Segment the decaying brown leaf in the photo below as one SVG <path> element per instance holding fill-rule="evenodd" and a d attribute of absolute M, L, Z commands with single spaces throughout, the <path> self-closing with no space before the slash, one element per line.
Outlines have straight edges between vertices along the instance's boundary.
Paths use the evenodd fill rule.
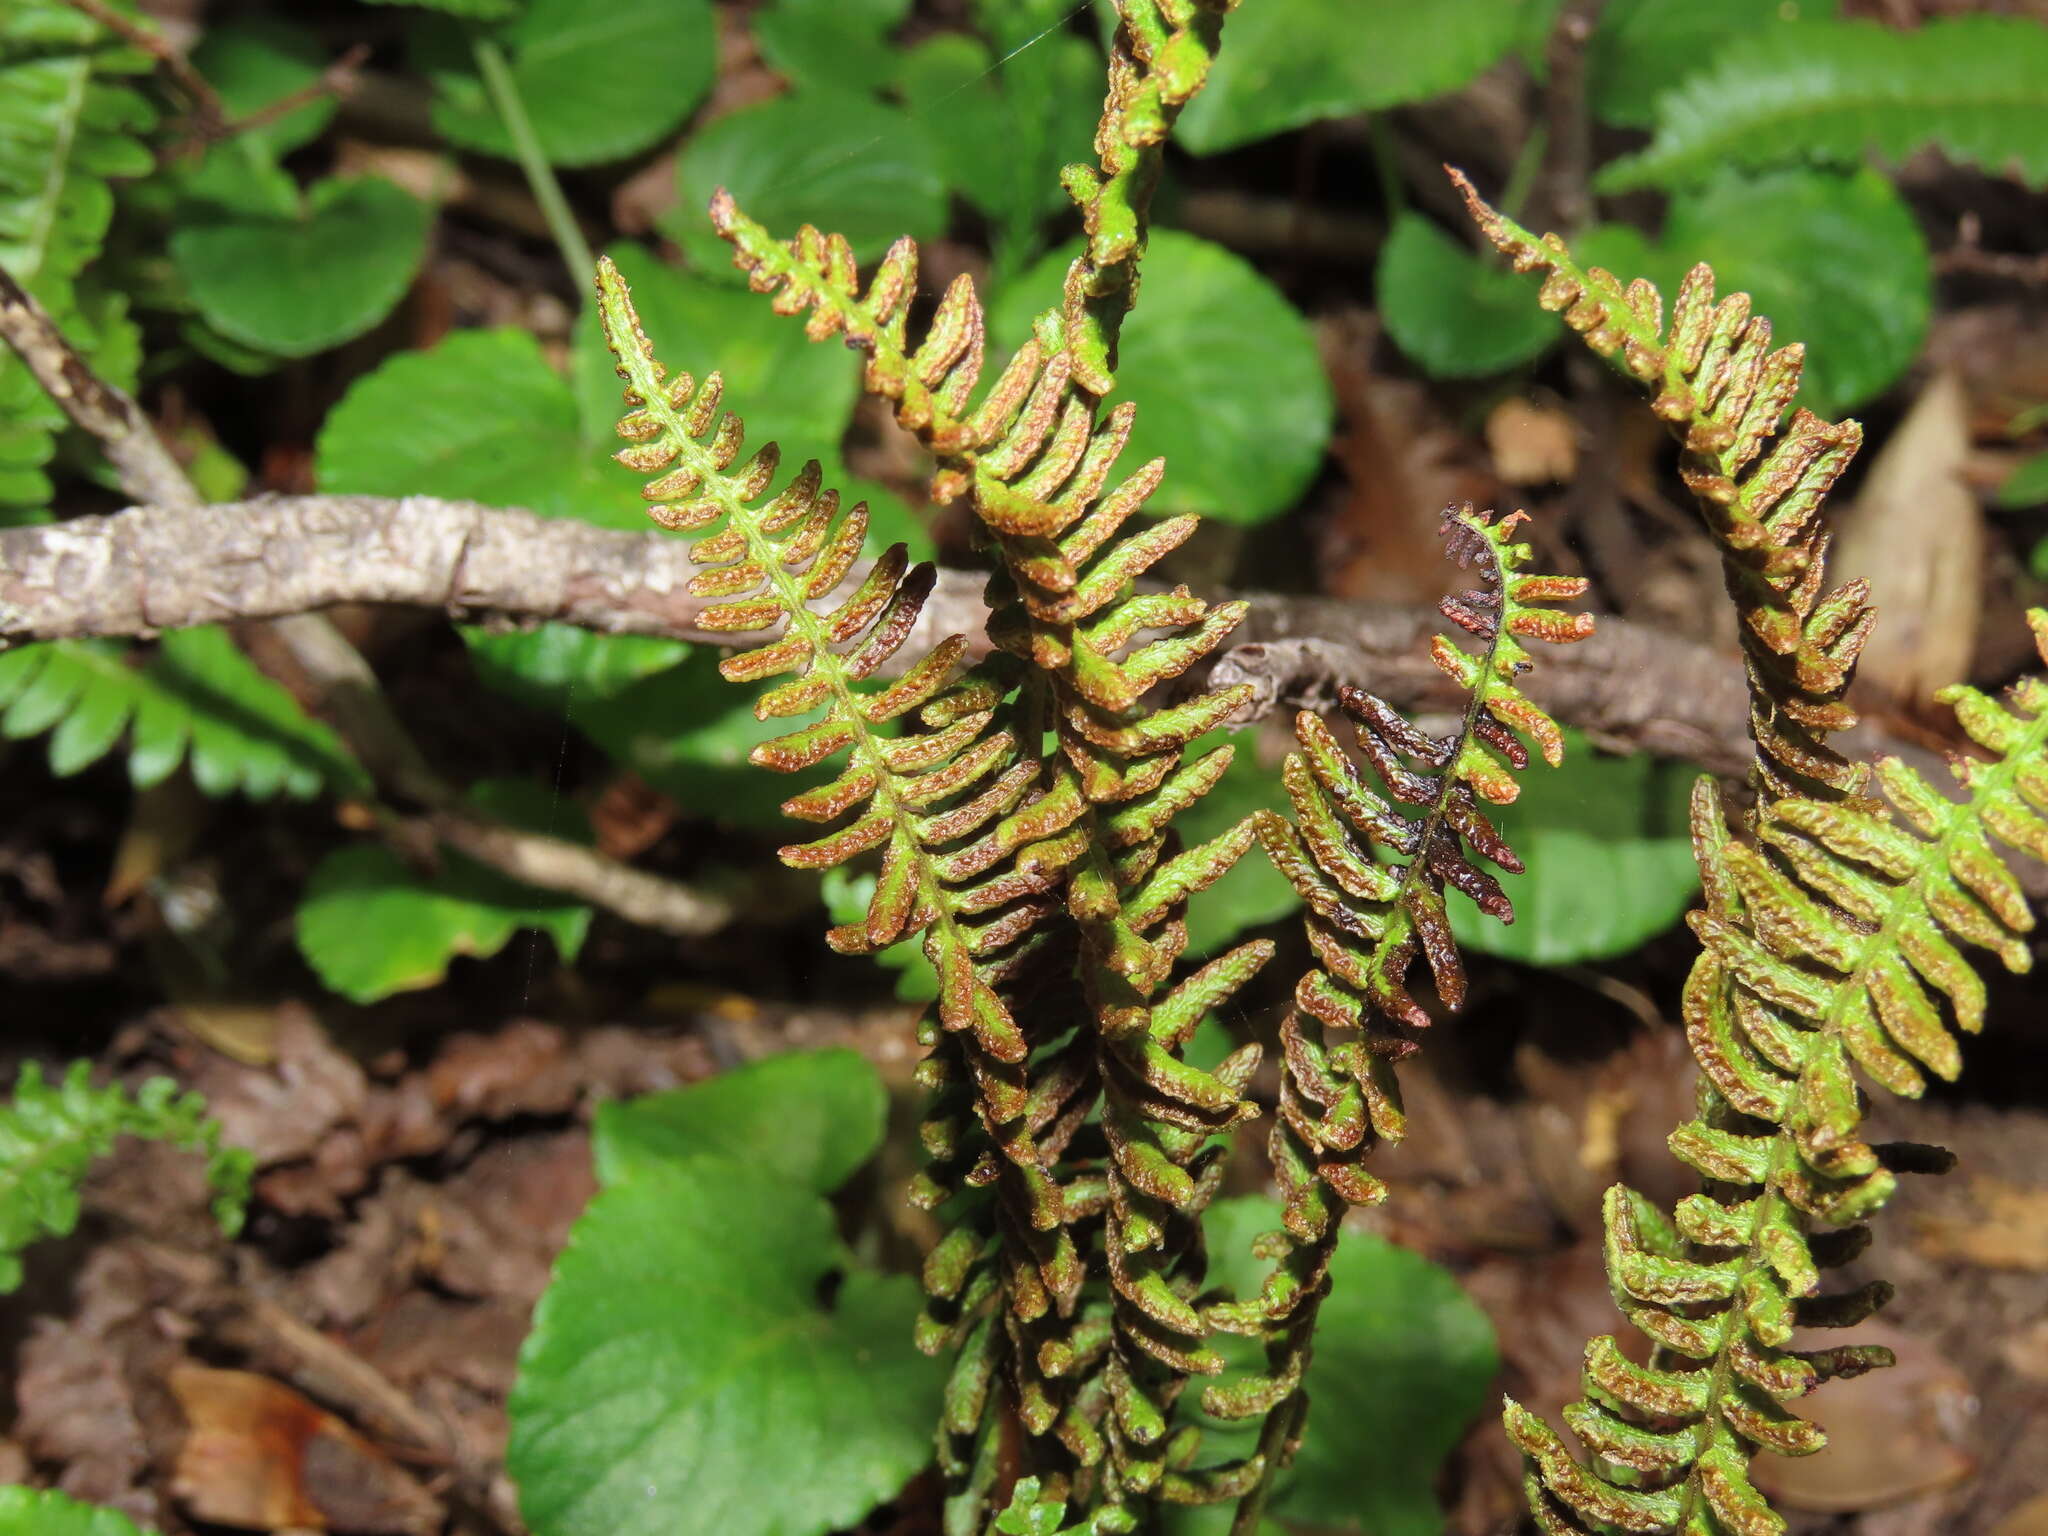
<path fill-rule="evenodd" d="M 1830 573 L 1837 579 L 1866 578 L 1882 620 L 1862 651 L 1858 680 L 1881 688 L 1909 709 L 1921 708 L 1938 688 L 1966 679 L 1977 638 L 1986 543 L 1982 509 L 1965 478 L 1971 451 L 1966 395 L 1957 376 L 1947 370 L 1936 374 L 1873 462 L 1859 498 L 1841 515 Z"/>
<path fill-rule="evenodd" d="M 173 1472 L 172 1493 L 195 1518 L 247 1530 L 270 1531 L 290 1527 L 361 1532 L 368 1536 L 421 1536 L 440 1528 L 441 1512 L 437 1501 L 388 1457 L 343 1422 L 282 1383 L 252 1373 L 183 1365 L 170 1372 L 169 1384 L 190 1427 Z"/>

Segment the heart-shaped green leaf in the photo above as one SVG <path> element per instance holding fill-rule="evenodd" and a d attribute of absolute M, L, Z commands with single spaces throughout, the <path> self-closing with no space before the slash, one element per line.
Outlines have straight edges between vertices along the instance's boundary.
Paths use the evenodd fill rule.
<path fill-rule="evenodd" d="M 232 341 L 285 356 L 307 356 L 359 335 L 384 318 L 404 295 L 423 257 L 430 218 L 426 206 L 390 182 L 370 177 L 322 181 L 307 192 L 301 212 L 282 216 L 241 213 L 221 206 L 197 207 L 169 240 L 172 259 L 206 321 Z"/>
<path fill-rule="evenodd" d="M 1532 302 L 1526 280 L 1459 245 L 1429 220 L 1413 213 L 1399 215 L 1380 254 L 1376 277 L 1378 310 L 1389 333 L 1404 352 L 1435 377 L 1464 377 L 1499 372 L 1534 358 L 1562 333 L 1558 320 Z"/>
<path fill-rule="evenodd" d="M 489 34 L 508 55 L 512 82 L 547 159 L 557 165 L 579 166 L 620 159 L 646 149 L 677 128 L 702 99 L 716 70 L 716 39 L 710 0 L 531 0 L 522 13 Z M 460 36 L 423 38 L 422 59 L 437 90 L 432 119 L 441 133 L 463 148 L 508 158 L 515 154 L 510 134 L 488 97 Z"/>
<path fill-rule="evenodd" d="M 1504 55 L 1518 41 L 1527 0 L 1434 0 L 1429 4 L 1370 3 L 1366 0 L 1290 0 L 1284 4 L 1248 5 L 1233 13 L 1206 86 L 1189 104 L 1177 125 L 1176 138 L 1195 154 L 1209 155 L 1317 121 L 1412 102 L 1457 88 Z"/>
<path fill-rule="evenodd" d="M 750 216 L 772 230 L 792 232 L 803 222 L 845 235 L 860 260 L 872 260 L 900 235 L 929 239 L 944 229 L 946 188 L 924 128 L 901 111 L 840 90 L 798 91 L 728 114 L 693 135 L 676 164 L 681 207 L 663 223 L 701 273 L 733 276 L 730 248 L 713 233 L 705 210 L 714 191 L 723 185 Z"/>
<path fill-rule="evenodd" d="M 124 1514 L 112 1509 L 85 1504 L 56 1491 L 40 1491 L 21 1486 L 0 1487 L 0 1536 L 143 1536 L 140 1530 Z"/>
<path fill-rule="evenodd" d="M 537 1536 L 809 1536 L 852 1525 L 927 1463 L 944 1364 L 917 1354 L 909 1339 L 919 1300 L 913 1281 L 860 1268 L 838 1239 L 833 1214 L 820 1195 L 872 1155 L 882 1130 L 882 1092 L 871 1068 L 847 1051 L 768 1059 L 693 1088 L 602 1111 L 595 1138 L 602 1190 L 578 1222 L 535 1317 L 511 1400 L 507 1466 L 519 1486 L 522 1511 Z"/>

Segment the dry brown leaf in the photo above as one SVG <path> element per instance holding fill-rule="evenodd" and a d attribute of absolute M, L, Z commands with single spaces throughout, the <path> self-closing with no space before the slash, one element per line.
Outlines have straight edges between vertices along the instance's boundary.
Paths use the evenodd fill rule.
<path fill-rule="evenodd" d="M 1969 1188 L 1982 1214 L 1923 1216 L 1916 1225 L 1916 1244 L 1922 1252 L 1932 1257 L 1998 1269 L 2048 1271 L 2048 1188 L 2020 1186 L 1990 1176 L 1973 1179 Z"/>
<path fill-rule="evenodd" d="M 1751 1468 L 1756 1482 L 1771 1498 L 1793 1508 L 1834 1514 L 1879 1508 L 1950 1486 L 1975 1471 L 1976 1462 L 1963 1446 L 1976 1402 L 1969 1383 L 1930 1341 L 1878 1322 L 1859 1328 L 1855 1342 L 1882 1344 L 1896 1353 L 1898 1365 L 1859 1378 L 1838 1381 L 1800 1403 L 1800 1411 L 1828 1432 L 1828 1445 L 1815 1455 L 1792 1458 L 1760 1456 Z"/>
<path fill-rule="evenodd" d="M 1990 1536 L 2048 1536 L 2048 1493 L 2030 1500 L 2010 1512 L 1993 1527 Z"/>
<path fill-rule="evenodd" d="M 272 1531 L 288 1526 L 361 1532 L 368 1536 L 421 1536 L 440 1527 L 439 1503 L 385 1455 L 346 1424 L 286 1385 L 253 1373 L 183 1365 L 170 1372 L 169 1384 L 190 1427 L 172 1474 L 172 1493 L 195 1518 L 247 1530 Z"/>
<path fill-rule="evenodd" d="M 1333 388 L 1341 425 L 1330 448 L 1348 483 L 1324 550 L 1325 587 L 1331 595 L 1409 604 L 1432 603 L 1456 580 L 1456 570 L 1444 556 L 1439 531 L 1442 509 L 1450 503 L 1490 501 L 1498 487 L 1490 476 L 1472 462 L 1467 440 L 1437 419 L 1422 385 L 1377 374 L 1371 363 L 1376 328 L 1369 313 L 1355 311 L 1326 317 L 1318 323 L 1317 339 Z"/>
<path fill-rule="evenodd" d="M 1496 473 L 1508 484 L 1526 486 L 1570 482 L 1577 473 L 1579 445 L 1577 426 L 1569 413 L 1555 406 L 1541 405 L 1515 395 L 1498 403 L 1486 418 L 1485 435 Z"/>
<path fill-rule="evenodd" d="M 1839 517 L 1832 569 L 1837 579 L 1866 578 L 1881 619 L 1862 652 L 1858 679 L 1881 688 L 1910 709 L 1922 707 L 1937 688 L 1966 679 L 1975 647 L 1981 606 L 1986 537 L 1981 506 L 1966 479 L 1971 450 L 1967 401 L 1958 376 L 1945 370 L 1934 376 L 1872 464 L 1860 497 Z"/>

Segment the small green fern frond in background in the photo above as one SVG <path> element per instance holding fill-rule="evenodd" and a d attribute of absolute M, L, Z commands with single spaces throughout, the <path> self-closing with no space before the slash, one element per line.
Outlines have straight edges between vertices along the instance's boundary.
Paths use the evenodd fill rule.
<path fill-rule="evenodd" d="M 1260 1295 L 1208 1308 L 1213 1325 L 1266 1339 L 1267 1375 L 1204 1396 L 1204 1408 L 1224 1419 L 1265 1415 L 1265 1465 L 1274 1468 L 1300 1433 L 1307 1404 L 1301 1384 L 1343 1214 L 1350 1206 L 1376 1204 L 1387 1191 L 1362 1165 L 1376 1143 L 1401 1140 L 1406 1128 L 1392 1066 L 1416 1048 L 1402 1031 L 1431 1023 L 1407 989 L 1407 975 L 1420 952 L 1447 1008 L 1462 1006 L 1465 981 L 1443 902 L 1446 887 L 1464 893 L 1492 918 L 1512 922 L 1512 904 L 1485 865 L 1519 873 L 1521 864 L 1480 808 L 1513 802 L 1530 743 L 1553 768 L 1563 759 L 1561 730 L 1517 685 L 1531 661 L 1523 640 L 1571 643 L 1592 633 L 1592 617 L 1539 606 L 1583 594 L 1584 579 L 1522 574 L 1532 551 L 1512 540 L 1523 514 L 1498 519 L 1464 505 L 1445 512 L 1444 538 L 1460 566 L 1477 566 L 1482 587 L 1442 601 L 1444 615 L 1481 642 L 1477 655 L 1439 635 L 1432 646 L 1433 662 L 1467 694 L 1460 727 L 1442 738 L 1429 738 L 1364 689 L 1345 687 L 1340 699 L 1386 798 L 1370 785 L 1319 716 L 1304 710 L 1295 722 L 1300 747 L 1282 771 L 1296 820 L 1261 812 L 1258 831 L 1271 859 L 1302 895 L 1315 967 L 1302 978 L 1281 1031 L 1283 1073 L 1279 1111 L 1268 1148 L 1283 1199 L 1283 1231 L 1266 1240 L 1281 1253 Z M 1256 1529 L 1258 1499 L 1241 1507 L 1237 1530 Z"/>
<path fill-rule="evenodd" d="M 0 1108 L 0 1293 L 11 1291 L 21 1283 L 21 1252 L 38 1239 L 69 1234 L 79 1218 L 79 1188 L 94 1162 L 105 1155 L 120 1136 L 134 1136 L 205 1154 L 208 1181 L 215 1193 L 214 1214 L 228 1237 L 240 1230 L 254 1164 L 247 1151 L 221 1146 L 218 1124 L 205 1117 L 203 1100 L 195 1093 L 179 1094 L 170 1078 L 150 1078 L 132 1096 L 117 1084 L 95 1089 L 90 1080 L 90 1062 L 74 1062 L 58 1083 L 47 1083 L 33 1061 L 22 1066 L 11 1102 Z"/>
<path fill-rule="evenodd" d="M 1869 1345 L 1793 1350 L 1794 1328 L 1851 1326 L 1889 1299 L 1885 1282 L 1824 1295 L 1820 1274 L 1860 1252 L 1870 1236 L 1862 1222 L 1888 1200 L 1898 1171 L 1941 1171 L 1949 1159 L 1935 1149 L 1864 1141 L 1857 1073 L 1897 1094 L 1919 1096 L 1928 1072 L 1952 1080 L 1962 1065 L 1954 1029 L 1982 1028 L 1984 986 L 1959 943 L 1990 949 L 2014 972 L 2028 969 L 2032 914 L 1997 842 L 2048 862 L 2048 680 L 2029 678 L 2004 706 L 1965 686 L 1943 692 L 1969 737 L 1987 754 L 1952 764 L 1966 798 L 1953 801 L 1897 760 L 1881 760 L 1876 773 L 1890 809 L 1788 798 L 1759 812 L 1756 849 L 1727 839 L 1712 782 L 1701 781 L 1695 819 L 1708 907 L 1691 919 L 1705 946 L 1685 986 L 1685 1027 L 1704 1079 L 1699 1115 L 1672 1134 L 1671 1150 L 1709 1182 L 1668 1217 L 1633 1190 L 1611 1189 L 1605 1210 L 1609 1278 L 1624 1312 L 1659 1348 L 1649 1368 L 1632 1364 L 1612 1337 L 1588 1346 L 1583 1398 L 1564 1415 L 1594 1459 L 1581 1466 L 1545 1422 L 1510 1402 L 1509 1432 L 1531 1460 L 1530 1501 L 1545 1531 L 1682 1532 L 1716 1528 L 1757 1536 L 1785 1528 L 1752 1483 L 1746 1465 L 1756 1447 L 1792 1456 L 1820 1449 L 1825 1435 L 1785 1406 L 1825 1380 L 1889 1364 L 1889 1352 Z M 2048 611 L 2029 615 L 2048 661 Z"/>
<path fill-rule="evenodd" d="M 2033 187 L 2048 185 L 2048 28 L 2025 16 L 1945 17 L 1905 30 L 1873 20 L 1803 22 L 1797 26 L 1766 28 L 1737 41 L 1656 100 L 1654 140 L 1644 149 L 1607 166 L 1594 183 L 1602 192 L 1675 185 L 1733 164 L 1752 168 L 1804 159 L 1859 164 L 1872 150 L 1897 163 L 1930 144 L 1954 160 L 1996 174 L 2012 174 Z"/>
<path fill-rule="evenodd" d="M 1783 419 L 1798 391 L 1805 349 L 1797 344 L 1773 350 L 1771 325 L 1740 292 L 1716 301 L 1713 271 L 1703 264 L 1692 268 L 1675 298 L 1667 330 L 1661 294 L 1645 279 L 1625 284 L 1602 268 L 1581 268 L 1556 234 L 1537 237 L 1488 206 L 1461 172 L 1451 172 L 1477 223 L 1519 272 L 1546 271 L 1538 301 L 1652 393 L 1652 409 L 1682 443 L 1680 474 L 1693 493 L 1722 556 L 1728 592 L 1737 607 L 1750 687 L 1759 794 L 1767 798 L 1808 795 L 1831 799 L 1862 795 L 1868 770 L 1842 757 L 1825 739 L 1856 720 L 1843 695 L 1873 617 L 1863 580 L 1822 593 L 1828 535 L 1819 515 L 1825 498 L 1862 442 L 1860 424 L 1827 422 L 1801 407 Z"/>
<path fill-rule="evenodd" d="M 145 666 L 132 665 L 124 646 L 101 640 L 51 641 L 0 653 L 0 736 L 18 740 L 50 731 L 49 762 L 58 776 L 79 772 L 105 756 L 127 735 L 129 775 L 138 789 L 155 785 L 189 760 L 194 782 L 209 796 L 243 793 L 259 799 L 281 794 L 304 800 L 324 791 L 360 795 L 370 792 L 369 778 L 328 726 L 308 716 L 285 689 L 259 672 L 223 630 L 209 626 L 167 633 Z"/>
<path fill-rule="evenodd" d="M 110 179 L 147 174 L 155 161 L 142 137 L 156 124 L 155 110 L 127 81 L 153 67 L 147 55 L 116 40 L 97 22 L 60 0 L 13 0 L 0 15 L 0 266 L 40 301 L 94 365 L 118 383 L 131 384 L 138 352 L 124 297 L 79 283 L 80 275 L 99 253 L 114 213 Z M 11 508 L 41 508 L 52 489 L 44 470 L 66 419 L 10 350 L 0 349 L 0 521 Z"/>

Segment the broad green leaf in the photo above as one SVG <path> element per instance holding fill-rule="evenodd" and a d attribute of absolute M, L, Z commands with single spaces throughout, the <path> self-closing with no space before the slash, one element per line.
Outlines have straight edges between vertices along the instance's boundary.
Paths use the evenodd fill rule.
<path fill-rule="evenodd" d="M 2023 461 L 2001 485 L 1996 495 L 1997 504 L 2008 509 L 2017 509 L 2048 503 L 2048 452 L 2043 452 Z"/>
<path fill-rule="evenodd" d="M 109 1508 L 82 1503 L 54 1490 L 36 1490 L 21 1486 L 0 1486 L 0 1536 L 144 1536 L 124 1514 Z"/>
<path fill-rule="evenodd" d="M 211 85 L 234 120 L 244 119 L 317 81 L 331 61 L 314 34 L 279 18 L 257 16 L 207 26 L 190 59 L 196 71 Z M 316 138 L 332 117 L 338 103 L 333 93 L 323 93 L 284 116 L 238 133 L 274 160 Z"/>
<path fill-rule="evenodd" d="M 365 3 L 384 5 L 405 5 L 478 21 L 498 21 L 516 15 L 520 8 L 521 0 L 365 0 Z"/>
<path fill-rule="evenodd" d="M 873 959 L 878 964 L 897 973 L 893 992 L 899 1000 L 920 1003 L 934 1001 L 940 995 L 937 973 L 924 952 L 922 935 L 913 936 L 874 952 Z M 852 923 L 864 919 L 878 880 L 873 872 L 854 873 L 842 866 L 825 871 L 819 888 L 832 924 Z"/>
<path fill-rule="evenodd" d="M 1501 372 L 1535 358 L 1561 334 L 1558 320 L 1531 302 L 1527 279 L 1457 243 L 1425 217 L 1407 212 L 1399 216 L 1380 255 L 1376 279 L 1377 303 L 1383 323 L 1401 349 L 1433 377 L 1464 377 Z"/>
<path fill-rule="evenodd" d="M 616 160 L 645 150 L 678 128 L 706 94 L 716 69 L 716 37 L 710 0 L 530 0 L 522 13 L 489 34 L 507 53 L 513 82 L 544 153 L 553 165 L 580 166 Z M 437 92 L 432 115 L 436 129 L 461 148 L 509 158 L 514 154 L 511 138 L 458 39 L 429 40 L 422 53 Z"/>
<path fill-rule="evenodd" d="M 1718 52 L 1712 62 L 1657 99 L 1654 138 L 1646 149 L 1612 162 L 1594 178 L 1597 189 L 1612 192 L 1643 186 L 1676 186 L 1735 165 L 1753 168 L 1810 158 L 1855 164 L 1873 151 L 1895 162 L 1930 144 L 1953 160 L 2039 187 L 2048 183 L 2048 26 L 2024 17 L 1976 15 L 1933 20 L 1907 31 L 1870 21 L 1825 21 L 1763 30 Z"/>
<path fill-rule="evenodd" d="M 313 870 L 296 916 L 296 937 L 301 954 L 326 986 L 357 1004 L 439 983 L 455 955 L 486 958 L 497 953 L 523 927 L 548 933 L 565 962 L 574 961 L 589 926 L 590 909 L 553 893 L 535 890 L 444 849 L 439 873 L 430 879 L 413 871 L 382 843 L 357 843 L 332 852 Z M 550 797 L 533 786 L 504 787 L 486 782 L 471 790 L 478 807 L 514 824 L 573 838 L 586 833 L 579 816 L 566 806 L 558 814 Z"/>
<path fill-rule="evenodd" d="M 1597 25 L 1586 46 L 1586 91 L 1589 107 L 1604 121 L 1621 126 L 1647 128 L 1654 120 L 1658 99 L 1691 73 L 1711 64 L 1721 48 L 1762 31 L 1834 16 L 1837 0 L 1721 0 L 1706 6 L 1695 0 L 1610 0 L 1600 8 Z"/>
<path fill-rule="evenodd" d="M 888 1096 L 873 1066 L 853 1050 L 844 1047 L 776 1054 L 690 1086 L 599 1106 L 594 1128 L 593 1154 L 600 1183 L 610 1187 L 692 1157 L 715 1156 L 751 1164 L 818 1195 L 830 1195 L 873 1155 L 883 1136 Z"/>
<path fill-rule="evenodd" d="M 1524 0 L 1435 0 L 1429 4 L 1366 3 L 1362 0 L 1271 0 L 1233 11 L 1207 84 L 1182 113 L 1175 136 L 1196 155 L 1212 154 L 1327 118 L 1377 110 L 1438 95 L 1461 86 L 1508 52 L 1518 40 Z"/>
<path fill-rule="evenodd" d="M 1436 1536 L 1445 1528 L 1433 1485 L 1439 1467 L 1475 1419 L 1489 1408 L 1499 1355 L 1490 1321 L 1444 1268 L 1371 1232 L 1344 1231 L 1330 1267 L 1330 1292 L 1322 1306 L 1314 1353 L 1304 1384 L 1313 1404 L 1294 1465 L 1280 1476 L 1271 1508 L 1285 1526 L 1364 1531 L 1369 1536 Z M 1218 1200 L 1203 1219 L 1213 1276 L 1242 1295 L 1256 1294 L 1266 1270 L 1250 1251 L 1257 1235 L 1281 1229 L 1278 1204 L 1265 1196 Z M 1230 1440 L 1249 1441 L 1257 1432 L 1210 1422 L 1203 1439 L 1209 1459 L 1230 1454 Z M 1233 1339 L 1229 1358 L 1236 1367 L 1256 1367 L 1260 1354 Z"/>
<path fill-rule="evenodd" d="M 1332 397 L 1307 323 L 1275 286 L 1241 258 L 1213 243 L 1179 231 L 1161 230 L 1151 235 L 1141 279 L 1145 301 L 1132 311 L 1123 329 L 1115 398 L 1135 400 L 1139 412 L 1120 466 L 1132 471 L 1158 454 L 1167 457 L 1168 473 L 1146 508 L 1153 513 L 1197 512 L 1228 523 L 1257 524 L 1291 508 L 1317 470 L 1332 426 Z M 1033 315 L 1056 301 L 1074 246 L 1050 253 L 996 300 L 990 316 L 993 331 L 1012 346 L 1026 339 Z"/>
<path fill-rule="evenodd" d="M 77 773 L 107 755 L 126 734 L 130 742 L 128 773 L 138 789 L 155 785 L 188 760 L 197 787 L 213 797 L 238 792 L 262 799 L 281 793 L 303 799 L 322 791 L 357 795 L 368 791 L 370 780 L 327 726 L 308 717 L 288 691 L 262 674 L 219 628 L 208 626 L 166 634 L 146 667 L 132 666 L 126 647 L 106 640 L 43 641 L 0 654 L 0 735 L 19 740 L 50 731 L 49 766 L 59 776 Z"/>
<path fill-rule="evenodd" d="M 286 217 L 242 215 L 228 208 L 197 205 L 170 238 L 170 255 L 205 320 L 232 341 L 286 356 L 307 356 L 363 333 L 387 316 L 406 292 L 423 257 L 431 214 L 423 203 L 387 180 L 368 178 L 323 180 L 306 193 L 302 211 Z"/>
<path fill-rule="evenodd" d="M 1526 867 L 1527 874 L 1503 877 L 1503 886 L 1515 906 L 1515 922 L 1506 926 L 1484 916 L 1461 895 L 1448 902 L 1455 937 L 1468 949 L 1536 965 L 1567 965 L 1621 956 L 1679 921 L 1699 888 L 1688 832 L 1687 799 L 1696 770 L 1643 755 L 1611 756 L 1598 753 L 1575 733 L 1570 733 L 1565 764 L 1553 770 L 1537 762 L 1519 776 L 1522 791 L 1515 803 L 1488 812 Z"/>
<path fill-rule="evenodd" d="M 878 88 L 888 81 L 894 68 L 894 47 L 887 35 L 906 18 L 910 0 L 772 0 L 749 18 L 756 41 L 767 62 L 793 84 L 802 87 L 860 91 Z"/>
<path fill-rule="evenodd" d="M 480 679 L 495 690 L 541 708 L 565 709 L 595 697 L 609 697 L 680 662 L 690 651 L 685 643 L 653 636 L 604 635 L 567 623 L 548 622 L 528 631 L 493 632 L 477 626 L 458 626 Z"/>
<path fill-rule="evenodd" d="M 1847 174 L 1788 168 L 1751 177 L 1733 172 L 1673 195 L 1661 240 L 1651 249 L 1632 233 L 1616 237 L 1611 226 L 1589 231 L 1580 243 L 1584 258 L 1624 275 L 1650 275 L 1669 298 L 1690 265 L 1703 260 L 1714 266 L 1719 292 L 1749 291 L 1759 312 L 1772 319 L 1774 343 L 1807 343 L 1802 402 L 1824 415 L 1834 416 L 1887 389 L 1913 363 L 1927 332 L 1932 300 L 1931 263 L 1918 223 L 1889 180 L 1870 169 Z M 1648 250 L 1648 267 L 1629 266 Z"/>
<path fill-rule="evenodd" d="M 945 1365 L 916 1353 L 909 1340 L 920 1300 L 914 1281 L 861 1269 L 842 1245 L 828 1204 L 775 1168 L 708 1155 L 648 1166 L 598 1194 L 577 1224 L 536 1313 L 509 1405 L 507 1465 L 534 1536 L 811 1536 L 852 1526 L 928 1463 Z"/>
<path fill-rule="evenodd" d="M 1287 917 L 1301 908 L 1299 895 L 1255 845 L 1212 887 L 1189 902 L 1187 915 L 1189 958 L 1215 955 L 1252 928 Z M 1191 745 L 1190 757 L 1229 742 L 1236 750 L 1230 765 L 1209 793 L 1173 820 L 1184 846 L 1192 847 L 1222 835 L 1257 809 L 1290 810 L 1277 765 L 1260 762 L 1257 729 L 1212 732 Z"/>
<path fill-rule="evenodd" d="M 712 232 L 706 210 L 714 190 L 725 186 L 749 215 L 771 229 L 792 234 L 803 222 L 846 236 L 860 261 L 871 261 L 902 234 L 925 240 L 944 231 L 946 187 L 923 127 L 900 111 L 840 90 L 797 91 L 723 116 L 692 136 L 676 162 L 680 208 L 663 222 L 699 272 L 738 278 L 732 271 L 730 248 Z"/>

